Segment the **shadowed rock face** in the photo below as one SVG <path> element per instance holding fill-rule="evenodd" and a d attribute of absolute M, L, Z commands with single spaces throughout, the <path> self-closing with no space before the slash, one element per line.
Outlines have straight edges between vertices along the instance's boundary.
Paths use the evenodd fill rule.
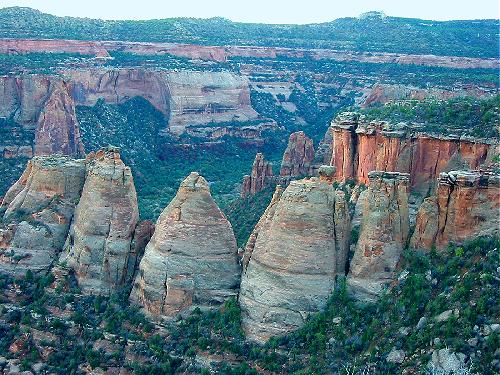
<path fill-rule="evenodd" d="M 371 299 L 380 293 L 384 284 L 393 278 L 393 274 L 407 240 L 409 229 L 408 194 L 409 175 L 405 174 L 374 171 L 369 173 L 369 186 L 366 193 L 360 235 L 350 267 L 348 278 L 349 287 L 356 297 L 360 299 Z"/>
<path fill-rule="evenodd" d="M 435 187 L 435 181 L 439 173 L 458 168 L 477 168 L 481 165 L 489 162 L 496 147 L 494 142 L 466 137 L 451 136 L 447 137 L 422 134 L 419 129 L 404 123 L 394 124 L 378 121 L 368 122 L 362 121 L 357 113 L 345 112 L 332 121 L 333 140 L 331 165 L 336 167 L 335 180 L 340 181 L 352 180 L 365 184 L 369 183 L 368 173 L 375 170 L 393 172 L 409 173 L 411 187 L 423 195 L 427 194 L 430 189 Z"/>
<path fill-rule="evenodd" d="M 228 298 L 237 295 L 240 278 L 240 267 L 238 263 L 236 242 L 231 225 L 213 200 L 206 180 L 197 173 L 192 172 L 181 184 L 176 196 L 161 214 L 156 224 L 155 233 L 146 248 L 144 256 L 141 261 L 131 296 L 131 301 L 140 304 L 148 314 L 158 318 L 168 318 L 183 312 L 187 312 L 195 307 L 205 307 L 218 306 Z"/>
<path fill-rule="evenodd" d="M 87 161 L 87 176 L 80 200 L 76 209 L 74 220 L 69 233 L 66 246 L 68 251 L 61 257 L 74 271 L 79 285 L 85 292 L 108 293 L 114 291 L 123 286 L 131 279 L 135 262 L 135 255 L 131 244 L 139 216 L 136 193 L 130 168 L 125 166 L 120 157 L 118 149 L 110 147 L 88 156 Z"/>
<path fill-rule="evenodd" d="M 334 287 L 336 275 L 344 274 L 348 248 L 350 221 L 347 204 L 343 192 L 333 190 L 332 186 L 315 178 L 296 181 L 292 181 L 280 197 L 280 190 L 278 189 L 270 205 L 257 225 L 250 238 L 244 257 L 245 270 L 243 275 L 239 300 L 242 309 L 243 327 L 250 339 L 263 342 L 273 335 L 283 334 L 301 326 L 308 314 L 319 311 L 325 304 Z"/>
<path fill-rule="evenodd" d="M 271 163 L 265 160 L 263 153 L 257 153 L 253 164 L 252 169 L 251 175 L 245 175 L 243 181 L 242 186 L 241 197 L 244 198 L 257 193 L 262 190 L 267 186 L 274 181 L 274 177 Z"/>
<path fill-rule="evenodd" d="M 302 130 L 291 134 L 287 148 L 284 153 L 281 166 L 280 176 L 285 177 L 291 177 L 309 175 L 311 174 L 311 169 L 314 156 L 314 149 L 312 140 L 306 136 Z"/>
<path fill-rule="evenodd" d="M 23 274 L 29 269 L 35 272 L 47 271 L 56 258 L 63 247 L 74 211 L 84 184 L 85 176 L 85 169 L 84 160 L 75 160 L 60 156 L 35 157 L 29 161 L 25 171 L 21 177 L 7 192 L 2 204 L 3 219 L 7 226 L 0 230 L 0 271 L 15 274 Z"/>
<path fill-rule="evenodd" d="M 474 237 L 485 236 L 498 236 L 500 231 L 499 213 L 500 209 L 500 176 L 489 172 L 473 171 L 453 171 L 440 174 L 436 195 L 426 198 L 418 211 L 415 230 L 410 242 L 410 247 L 428 250 L 434 245 L 439 249 L 443 249 L 450 242 L 459 244 Z"/>

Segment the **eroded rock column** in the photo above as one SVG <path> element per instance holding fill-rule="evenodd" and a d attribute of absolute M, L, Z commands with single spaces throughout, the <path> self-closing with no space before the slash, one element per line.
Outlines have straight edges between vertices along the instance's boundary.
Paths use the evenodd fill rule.
<path fill-rule="evenodd" d="M 350 267 L 348 278 L 349 288 L 358 299 L 372 299 L 379 295 L 385 284 L 393 278 L 393 274 L 407 241 L 409 229 L 408 193 L 409 175 L 395 172 L 372 171 L 368 174 L 369 185 L 365 198 L 361 228 L 358 241 Z"/>
<path fill-rule="evenodd" d="M 140 304 L 149 315 L 159 318 L 169 318 L 197 307 L 209 307 L 218 306 L 231 296 L 237 296 L 241 271 L 238 263 L 236 242 L 231 225 L 214 201 L 210 193 L 209 186 L 205 179 L 194 171 L 181 184 L 175 197 L 162 213 L 157 221 L 154 235 L 146 248 L 144 256 L 141 261 L 131 296 L 131 301 Z"/>
<path fill-rule="evenodd" d="M 336 275 L 344 275 L 348 246 L 350 221 L 347 204 L 343 192 L 334 190 L 331 185 L 316 178 L 292 181 L 279 198 L 279 190 L 252 235 L 245 254 L 246 267 L 243 274 L 239 301 L 242 309 L 243 327 L 249 339 L 263 342 L 272 336 L 283 334 L 300 327 L 308 314 L 320 311 L 325 305 L 334 287 Z"/>

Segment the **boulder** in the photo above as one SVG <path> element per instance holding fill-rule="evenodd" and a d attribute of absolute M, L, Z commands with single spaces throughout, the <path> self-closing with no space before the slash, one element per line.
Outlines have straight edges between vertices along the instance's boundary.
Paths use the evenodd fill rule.
<path fill-rule="evenodd" d="M 369 186 L 366 192 L 363 216 L 359 238 L 350 267 L 348 278 L 348 286 L 357 299 L 368 300 L 373 299 L 380 294 L 385 283 L 393 279 L 395 269 L 407 240 L 409 229 L 408 194 L 409 175 L 407 174 L 372 171 L 369 175 Z"/>
<path fill-rule="evenodd" d="M 2 204 L 4 228 L 0 229 L 0 270 L 11 274 L 23 274 L 29 269 L 35 272 L 47 271 L 63 247 L 74 211 L 84 184 L 85 174 L 85 167 L 84 160 L 76 160 L 61 156 L 38 156 L 29 161 L 25 170 L 20 178 L 9 190 L 6 194 Z"/>
<path fill-rule="evenodd" d="M 147 314 L 156 318 L 169 318 L 181 313 L 187 313 L 196 307 L 207 308 L 218 306 L 229 298 L 237 295 L 240 281 L 240 267 L 238 263 L 236 242 L 231 225 L 212 198 L 207 181 L 197 173 L 193 172 L 182 182 L 176 195 L 160 216 L 156 224 L 154 234 L 147 246 L 139 267 L 131 295 L 131 301 L 141 305 Z"/>
<path fill-rule="evenodd" d="M 87 176 L 80 200 L 75 211 L 75 216 L 67 239 L 65 251 L 62 255 L 61 260 L 66 261 L 68 266 L 73 269 L 79 285 L 84 292 L 95 293 L 110 293 L 124 286 L 131 278 L 137 255 L 132 248 L 132 240 L 139 216 L 136 193 L 131 170 L 121 160 L 119 150 L 112 147 L 108 147 L 90 155 L 87 159 Z"/>
<path fill-rule="evenodd" d="M 272 336 L 284 334 L 300 327 L 309 314 L 320 311 L 325 305 L 334 288 L 336 276 L 344 274 L 350 236 L 350 220 L 347 201 L 342 191 L 336 191 L 333 186 L 316 178 L 292 181 L 283 193 L 278 190 L 251 237 L 245 255 L 244 262 L 246 266 L 243 273 L 239 301 L 242 311 L 243 328 L 248 338 L 262 343 Z"/>

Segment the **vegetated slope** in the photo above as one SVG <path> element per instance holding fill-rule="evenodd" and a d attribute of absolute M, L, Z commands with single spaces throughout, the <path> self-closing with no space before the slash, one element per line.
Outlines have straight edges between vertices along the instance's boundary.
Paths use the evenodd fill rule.
<path fill-rule="evenodd" d="M 155 220 L 175 195 L 181 181 L 192 171 L 197 171 L 209 181 L 212 193 L 218 204 L 224 207 L 239 196 L 239 188 L 243 175 L 250 172 L 257 148 L 245 144 L 237 139 L 225 139 L 222 143 L 209 145 L 197 144 L 195 139 L 189 139 L 192 144 L 182 145 L 187 139 L 173 140 L 166 136 L 158 135 L 165 125 L 163 114 L 153 107 L 146 99 L 135 97 L 121 104 L 113 105 L 100 101 L 93 107 L 77 106 L 77 118 L 80 123 L 81 133 L 86 152 L 95 151 L 104 146 L 111 145 L 120 147 L 123 160 L 131 166 L 137 191 L 141 218 Z M 261 148 L 271 155 L 281 154 L 280 141 L 270 138 Z"/>
<path fill-rule="evenodd" d="M 415 100 L 389 104 L 382 106 L 366 109 L 361 112 L 366 115 L 368 120 L 384 120 L 393 123 L 403 122 L 424 123 L 426 131 L 448 135 L 454 133 L 459 135 L 466 134 L 478 137 L 491 138 L 498 137 L 498 126 L 500 126 L 500 94 L 493 97 L 484 99 L 468 98 L 458 98 L 445 101 L 431 100 L 419 101 Z"/>
<path fill-rule="evenodd" d="M 367 17 L 338 19 L 331 22 L 303 25 L 282 25 L 239 23 L 220 18 L 203 19 L 185 18 L 174 18 L 140 21 L 109 21 L 83 18 L 57 17 L 29 8 L 12 7 L 0 9 L 0 37 L 11 38 L 36 38 L 96 40 L 119 40 L 161 42 L 176 42 L 215 45 L 249 45 L 340 49 L 344 50 L 389 52 L 486 57 L 498 57 L 497 40 L 498 20 L 449 21 L 442 22 L 416 19 L 389 17 L 376 13 Z"/>
<path fill-rule="evenodd" d="M 271 200 L 274 190 L 274 186 L 270 186 L 253 195 L 243 198 L 239 197 L 228 206 L 225 211 L 229 221 L 231 222 L 237 241 L 238 247 L 243 247 L 246 243 L 253 229 L 269 204 Z"/>
<path fill-rule="evenodd" d="M 118 372 L 120 367 L 125 367 L 137 374 L 170 374 L 182 372 L 209 374 L 208 366 L 222 374 L 289 373 L 303 374 L 318 373 L 356 374 L 365 371 L 377 374 L 402 373 L 425 373 L 433 353 L 465 359 L 464 373 L 497 374 L 500 365 L 495 353 L 500 343 L 498 324 L 500 313 L 498 302 L 500 296 L 498 239 L 482 238 L 460 247 L 452 246 L 442 253 L 407 253 L 401 263 L 401 272 L 391 291 L 374 304 L 357 304 L 347 294 L 344 281 L 340 280 L 324 311 L 310 316 L 304 327 L 284 337 L 273 338 L 264 346 L 258 346 L 244 341 L 239 308 L 234 300 L 228 301 L 219 311 L 207 312 L 196 311 L 188 317 L 169 324 L 164 328 L 156 327 L 127 302 L 126 293 L 110 297 L 82 295 L 69 276 L 60 273 L 56 280 L 52 275 L 41 277 L 28 273 L 25 277 L 16 279 L 0 276 L 0 303 L 10 302 L 0 308 L 0 368 L 14 364 L 25 370 L 37 363 L 58 374 L 75 373 L 86 366 Z M 397 358 L 401 363 L 391 362 L 390 358 Z"/>

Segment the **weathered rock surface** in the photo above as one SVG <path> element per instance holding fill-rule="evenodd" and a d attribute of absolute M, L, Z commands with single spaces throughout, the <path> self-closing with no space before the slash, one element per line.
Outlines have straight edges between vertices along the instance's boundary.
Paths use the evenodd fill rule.
<path fill-rule="evenodd" d="M 139 271 L 135 281 L 131 296 L 131 301 L 140 304 L 148 314 L 158 318 L 168 318 L 196 307 L 208 307 L 220 305 L 228 298 L 237 294 L 240 280 L 240 267 L 238 263 L 236 242 L 231 225 L 220 210 L 211 196 L 208 184 L 198 173 L 193 172 L 182 182 L 177 194 L 158 219 L 153 237 L 147 246 L 139 267 Z"/>
<path fill-rule="evenodd" d="M 262 190 L 269 185 L 273 183 L 274 179 L 273 171 L 271 163 L 265 160 L 263 153 L 257 153 L 253 164 L 251 174 L 244 176 L 242 185 L 241 196 L 244 198 L 250 195 L 253 195 Z"/>
<path fill-rule="evenodd" d="M 292 181 L 279 199 L 279 189 L 252 235 L 246 250 L 244 260 L 246 267 L 243 275 L 239 300 L 242 310 L 243 328 L 250 339 L 263 342 L 273 335 L 283 334 L 301 326 L 308 314 L 319 311 L 324 306 L 335 284 L 335 276 L 344 274 L 350 235 L 350 221 L 347 204 L 343 192 L 334 190 L 333 186 L 315 178 L 297 181 Z"/>
<path fill-rule="evenodd" d="M 439 249 L 446 247 L 451 242 L 459 244 L 478 236 L 498 236 L 500 231 L 500 176 L 496 173 L 477 171 L 453 171 L 440 174 L 436 194 L 425 199 L 417 214 L 416 226 L 410 242 L 410 247 L 428 250 L 434 245 Z"/>
<path fill-rule="evenodd" d="M 58 154 L 78 156 L 84 156 L 85 154 L 83 145 L 80 136 L 79 125 L 76 118 L 75 109 L 75 104 L 69 94 L 67 86 L 64 82 L 56 82 L 49 97 L 45 103 L 43 108 L 38 118 L 35 136 L 35 155 L 43 155 Z"/>
<path fill-rule="evenodd" d="M 372 299 L 380 293 L 385 283 L 393 279 L 395 269 L 407 240 L 409 231 L 408 195 L 409 175 L 405 174 L 377 171 L 373 171 L 368 174 L 370 181 L 365 197 L 364 210 L 359 238 L 350 267 L 348 278 L 348 284 L 350 289 L 358 299 Z"/>
<path fill-rule="evenodd" d="M 354 180 L 359 183 L 367 184 L 369 180 L 368 176 L 369 172 L 375 170 L 393 172 L 409 173 L 411 187 L 425 196 L 435 185 L 435 181 L 439 173 L 459 168 L 469 168 L 474 169 L 490 161 L 496 149 L 494 140 L 475 139 L 468 136 L 436 136 L 422 133 L 420 127 L 403 123 L 395 124 L 379 121 L 366 122 L 355 113 L 348 112 L 340 115 L 332 121 L 333 135 L 333 150 L 331 162 L 336 168 L 336 177 L 338 181 Z"/>
<path fill-rule="evenodd" d="M 122 161 L 118 149 L 109 147 L 87 157 L 87 175 L 80 200 L 75 211 L 75 216 L 67 239 L 65 252 L 61 258 L 73 269 L 79 285 L 84 292 L 108 293 L 116 290 L 125 285 L 131 278 L 137 255 L 132 246 L 133 235 L 137 224 L 139 215 L 135 188 L 131 171 Z"/>
<path fill-rule="evenodd" d="M 303 130 L 290 134 L 288 145 L 284 153 L 280 171 L 280 176 L 285 177 L 291 177 L 311 175 L 312 174 L 311 169 L 315 154 L 312 140 L 306 136 Z"/>
<path fill-rule="evenodd" d="M 0 271 L 15 274 L 23 274 L 29 269 L 35 272 L 47 271 L 63 247 L 74 211 L 84 184 L 85 174 L 84 160 L 75 160 L 64 157 L 45 156 L 43 157 L 34 157 L 28 164 L 20 179 L 12 186 L 6 194 L 2 204 L 3 220 L 6 226 L 0 230 Z"/>

